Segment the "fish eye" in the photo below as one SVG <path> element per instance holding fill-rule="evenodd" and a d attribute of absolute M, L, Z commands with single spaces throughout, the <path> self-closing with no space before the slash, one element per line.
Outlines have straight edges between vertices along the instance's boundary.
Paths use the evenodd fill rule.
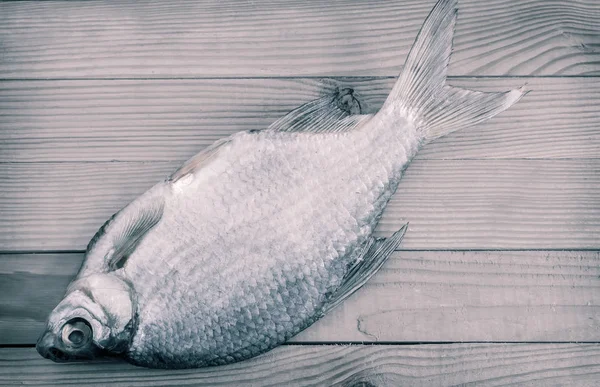
<path fill-rule="evenodd" d="M 81 318 L 77 318 L 68 321 L 62 328 L 62 341 L 68 346 L 76 348 L 82 347 L 90 342 L 92 338 L 92 331 L 91 327 L 87 321 Z"/>
<path fill-rule="evenodd" d="M 78 345 L 82 343 L 84 341 L 85 337 L 84 333 L 80 330 L 75 329 L 69 334 L 68 339 L 72 344 Z"/>

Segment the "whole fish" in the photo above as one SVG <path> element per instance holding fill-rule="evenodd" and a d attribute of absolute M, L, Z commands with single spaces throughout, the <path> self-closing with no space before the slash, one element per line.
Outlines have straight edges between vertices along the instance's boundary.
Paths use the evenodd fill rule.
<path fill-rule="evenodd" d="M 485 93 L 448 86 L 445 82 L 457 12 L 457 0 L 439 0 L 423 24 L 398 79 L 382 108 L 374 115 L 360 114 L 360 105 L 349 88 L 301 106 L 262 131 L 243 131 L 221 140 L 196 155 L 165 180 L 160 182 L 108 219 L 89 243 L 82 267 L 59 304 L 50 314 L 46 329 L 36 344 L 40 355 L 56 361 L 90 358 L 100 352 L 118 354 L 136 365 L 163 368 L 188 368 L 225 364 L 249 358 L 272 349 L 305 329 L 361 287 L 380 267 L 401 242 L 406 226 L 385 240 L 371 236 L 408 163 L 425 143 L 458 129 L 484 121 L 512 105 L 523 95 L 522 89 L 501 93 Z"/>

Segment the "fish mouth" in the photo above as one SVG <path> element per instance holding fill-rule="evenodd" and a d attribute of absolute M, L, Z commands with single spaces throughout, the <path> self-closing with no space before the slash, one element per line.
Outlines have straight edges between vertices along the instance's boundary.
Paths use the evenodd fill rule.
<path fill-rule="evenodd" d="M 92 360 L 95 356 L 94 351 L 88 350 L 82 350 L 75 353 L 68 353 L 63 350 L 56 335 L 50 331 L 46 331 L 41 335 L 36 344 L 36 351 L 43 357 L 58 363 L 81 360 Z"/>

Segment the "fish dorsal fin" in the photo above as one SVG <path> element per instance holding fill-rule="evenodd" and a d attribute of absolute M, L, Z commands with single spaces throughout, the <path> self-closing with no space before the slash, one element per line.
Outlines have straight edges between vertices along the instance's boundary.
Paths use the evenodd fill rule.
<path fill-rule="evenodd" d="M 340 132 L 347 131 L 352 129 L 372 115 L 361 115 L 361 103 L 353 96 L 354 89 L 346 88 L 327 96 L 306 103 L 295 109 L 269 126 L 267 130 L 283 132 L 308 132 L 315 133 Z"/>
<path fill-rule="evenodd" d="M 344 277 L 340 286 L 333 294 L 324 307 L 322 313 L 325 314 L 339 305 L 348 297 L 361 287 L 381 268 L 391 254 L 400 245 L 409 224 L 405 224 L 402 228 L 386 239 L 382 239 L 378 240 L 371 238 L 363 249 L 364 253 L 359 257 L 355 263 Z"/>
<path fill-rule="evenodd" d="M 110 237 L 112 243 L 112 247 L 105 256 L 106 263 L 109 271 L 113 271 L 123 267 L 127 259 L 148 231 L 158 223 L 162 217 L 164 209 L 164 201 L 157 199 L 150 202 L 150 204 L 143 207 L 134 202 L 118 213 L 115 218 L 114 225 L 111 230 Z"/>
<path fill-rule="evenodd" d="M 210 146 L 201 151 L 187 161 L 169 177 L 168 181 L 176 182 L 188 174 L 196 172 L 213 159 L 218 153 L 222 146 L 230 142 L 230 138 L 227 138 L 218 140 Z"/>

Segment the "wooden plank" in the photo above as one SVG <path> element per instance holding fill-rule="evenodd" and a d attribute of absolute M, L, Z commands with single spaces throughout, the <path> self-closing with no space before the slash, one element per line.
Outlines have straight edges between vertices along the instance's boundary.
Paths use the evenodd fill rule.
<path fill-rule="evenodd" d="M 452 345 L 370 346 L 290 346 L 280 347 L 260 357 L 232 365 L 194 370 L 151 370 L 132 366 L 121 361 L 109 360 L 92 363 L 71 363 L 57 364 L 42 358 L 31 348 L 0 348 L 0 383 L 7 385 L 31 384 L 49 386 L 77 385 L 82 386 L 178 386 L 191 384 L 201 386 L 368 386 L 377 387 L 409 385 L 414 386 L 428 386 L 470 385 L 485 386 L 514 385 L 541 386 L 595 386 L 600 376 L 600 344 L 456 344 Z"/>
<path fill-rule="evenodd" d="M 299 3 L 280 0 L 266 2 L 210 1 L 197 2 L 173 2 L 96 1 L 73 4 L 67 1 L 45 2 L 4 2 L 0 4 L 0 37 L 3 53 L 0 63 L 0 78 L 68 78 L 272 76 L 375 75 L 396 75 L 400 68 L 424 19 L 434 4 L 435 0 L 385 1 L 323 0 Z M 455 40 L 455 50 L 449 73 L 456 75 L 584 75 L 600 73 L 600 5 L 595 0 L 528 0 L 493 0 L 489 1 L 461 0 Z"/>
<path fill-rule="evenodd" d="M 416 160 L 408 169 L 399 188 L 384 213 L 376 232 L 377 236 L 388 235 L 409 221 L 410 227 L 401 249 L 600 249 L 600 159 L 589 160 Z M 92 236 L 108 217 L 174 170 L 177 163 L 158 162 L 148 163 L 26 163 L 4 164 L 0 176 L 0 251 L 19 251 L 83 250 Z"/>
<path fill-rule="evenodd" d="M 292 340 L 296 343 L 325 342 L 441 342 L 470 341 L 600 341 L 600 251 L 456 252 L 425 252 L 403 251 L 395 253 L 377 275 L 358 292 L 331 313 Z M 68 284 L 80 267 L 82 254 L 41 254 L 35 255 L 0 255 L 0 344 L 33 344 L 43 329 L 48 314 L 61 299 Z"/>
<path fill-rule="evenodd" d="M 0 259 L 0 345 L 13 344 L 34 344 L 42 331 L 45 322 L 50 312 L 61 300 L 69 283 L 73 278 L 79 269 L 82 261 L 82 254 L 35 254 L 19 255 L 1 254 Z"/>
<path fill-rule="evenodd" d="M 31 161 L 127 161 L 168 160 L 183 161 L 217 139 L 242 130 L 265 128 L 275 120 L 301 104 L 333 90 L 335 85 L 354 87 L 368 112 L 377 111 L 393 85 L 394 79 L 341 78 L 336 80 L 297 79 L 148 80 L 90 81 L 28 81 L 0 82 L 0 162 Z M 600 115 L 597 108 L 600 104 L 600 79 L 580 79 L 458 78 L 449 81 L 456 86 L 491 91 L 507 90 L 527 83 L 531 92 L 517 104 L 493 119 L 475 127 L 456 132 L 426 147 L 419 156 L 426 159 L 503 158 L 596 158 L 600 153 Z"/>
<path fill-rule="evenodd" d="M 299 342 L 336 341 L 424 342 L 498 341 L 507 342 L 530 341 L 600 341 L 600 252 L 566 251 L 474 251 L 430 252 L 403 251 L 395 253 L 382 269 L 355 295 L 323 319 L 311 330 L 306 330 L 294 339 Z"/>

